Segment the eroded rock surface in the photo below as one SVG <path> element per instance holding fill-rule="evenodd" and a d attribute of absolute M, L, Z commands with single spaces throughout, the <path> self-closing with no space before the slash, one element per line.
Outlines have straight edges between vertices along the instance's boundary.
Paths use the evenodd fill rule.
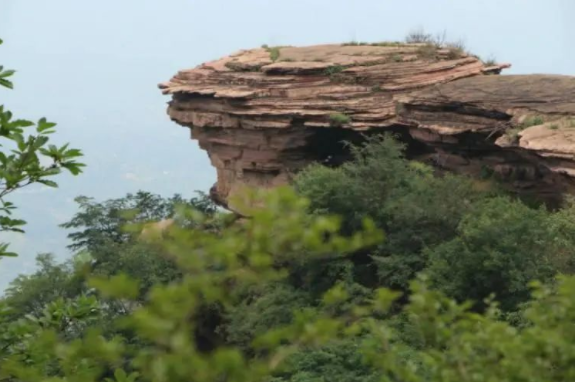
<path fill-rule="evenodd" d="M 554 75 L 512 75 L 508 76 L 479 76 L 434 86 L 408 95 L 398 103 L 399 120 L 410 125 L 409 130 L 411 136 L 433 148 L 433 152 L 425 158 L 449 170 L 476 176 L 484 176 L 494 174 L 510 188 L 520 193 L 531 194 L 541 200 L 554 203 L 561 199 L 563 194 L 574 190 L 574 77 Z"/>
<path fill-rule="evenodd" d="M 173 95 L 167 112 L 174 121 L 192 129 L 192 135 L 207 152 L 218 173 L 218 179 L 211 193 L 212 197 L 223 205 L 243 187 L 272 187 L 287 183 L 293 174 L 314 160 L 336 165 L 348 158 L 341 141 L 360 141 L 363 134 L 396 131 L 409 145 L 409 155 L 448 170 L 480 176 L 496 175 L 515 191 L 533 193 L 545 199 L 558 199 L 563 192 L 573 189 L 574 171 L 574 78 L 565 76 L 496 76 L 507 64 L 485 66 L 479 59 L 455 49 L 442 49 L 420 44 L 383 43 L 372 45 L 325 45 L 306 47 L 276 47 L 247 50 L 180 72 L 168 82 L 160 85 L 164 93 Z"/>

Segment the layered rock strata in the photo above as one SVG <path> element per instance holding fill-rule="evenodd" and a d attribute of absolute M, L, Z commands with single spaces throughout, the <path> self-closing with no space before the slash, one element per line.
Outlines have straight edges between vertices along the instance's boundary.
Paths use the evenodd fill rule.
<path fill-rule="evenodd" d="M 423 44 L 382 43 L 366 45 L 325 45 L 305 47 L 266 47 L 244 51 L 180 72 L 168 82 L 160 85 L 164 93 L 173 95 L 167 112 L 176 123 L 191 128 L 192 135 L 207 152 L 218 174 L 211 196 L 225 206 L 231 197 L 245 187 L 273 187 L 288 183 L 292 175 L 314 160 L 335 166 L 348 158 L 347 151 L 341 141 L 359 142 L 367 134 L 394 131 L 407 142 L 409 156 L 429 162 L 439 168 L 475 176 L 497 176 L 510 188 L 521 193 L 531 193 L 546 200 L 557 200 L 564 192 L 573 190 L 574 170 L 574 77 L 549 75 L 497 76 L 508 64 L 485 65 L 482 61 L 455 48 L 440 48 Z"/>

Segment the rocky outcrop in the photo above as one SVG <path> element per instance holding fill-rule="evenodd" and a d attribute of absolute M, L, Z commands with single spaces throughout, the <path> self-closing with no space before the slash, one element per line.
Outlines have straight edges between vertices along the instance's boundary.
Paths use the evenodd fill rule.
<path fill-rule="evenodd" d="M 544 201 L 554 203 L 561 199 L 563 194 L 574 190 L 574 77 L 554 75 L 512 75 L 508 76 L 479 76 L 436 86 L 413 93 L 398 102 L 398 119 L 409 125 L 409 135 L 434 149 L 432 153 L 421 155 L 418 159 L 431 161 L 438 166 L 457 172 L 478 176 L 494 175 L 511 189 L 524 194 L 531 194 Z"/>
<path fill-rule="evenodd" d="M 180 72 L 168 82 L 160 85 L 164 93 L 173 95 L 167 112 L 174 121 L 192 129 L 192 135 L 207 152 L 218 173 L 217 183 L 210 193 L 215 200 L 226 205 L 230 197 L 245 187 L 272 187 L 287 183 L 293 174 L 314 160 L 336 166 L 347 158 L 347 151 L 341 141 L 362 141 L 362 135 L 390 131 L 398 133 L 408 144 L 408 154 L 413 158 L 430 162 L 439 168 L 479 176 L 496 175 L 515 191 L 536 194 L 546 199 L 556 199 L 564 192 L 573 188 L 574 164 L 574 78 L 562 76 L 497 76 L 508 64 L 487 66 L 478 59 L 455 48 L 442 48 L 421 44 L 380 43 L 361 45 L 354 44 L 301 47 L 266 47 L 248 50 Z"/>

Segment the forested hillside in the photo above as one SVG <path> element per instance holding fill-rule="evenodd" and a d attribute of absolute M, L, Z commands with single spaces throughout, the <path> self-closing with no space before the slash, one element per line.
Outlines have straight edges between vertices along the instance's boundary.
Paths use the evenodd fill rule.
<path fill-rule="evenodd" d="M 62 227 L 69 231 L 70 246 L 77 254 L 69 261 L 57 264 L 49 253 L 38 256 L 38 272 L 15 279 L 0 302 L 0 381 L 271 381 L 276 382 L 445 381 L 566 381 L 574 379 L 574 201 L 569 197 L 562 208 L 553 210 L 509 196 L 493 178 L 475 179 L 443 173 L 429 166 L 405 159 L 404 147 L 390 135 L 377 136 L 352 149 L 353 160 L 337 168 L 311 165 L 298 175 L 290 187 L 253 194 L 266 202 L 245 204 L 246 218 L 220 210 L 202 193 L 189 200 L 177 195 L 167 199 L 143 191 L 105 202 L 79 196 L 77 214 Z"/>

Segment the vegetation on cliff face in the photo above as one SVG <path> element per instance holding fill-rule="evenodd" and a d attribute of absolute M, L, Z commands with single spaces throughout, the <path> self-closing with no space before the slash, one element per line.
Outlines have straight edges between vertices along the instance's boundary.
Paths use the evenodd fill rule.
<path fill-rule="evenodd" d="M 371 138 L 366 145 L 353 148 L 354 160 L 336 169 L 313 165 L 297 176 L 294 187 L 253 195 L 265 201 L 260 207 L 251 207 L 250 218 L 238 222 L 231 214 L 220 212 L 202 195 L 188 201 L 178 196 L 166 199 L 144 192 L 100 203 L 84 197 L 78 199 L 79 211 L 64 227 L 74 230 L 69 235 L 76 257 L 59 265 L 48 255 L 38 257 L 39 271 L 15 280 L 0 303 L 0 381 L 234 381 L 313 382 L 324 381 L 564 381 L 574 377 L 574 203 L 556 211 L 530 207 L 476 181 L 453 175 L 440 176 L 427 166 L 404 159 L 403 147 L 390 136 Z M 171 218 L 174 223 L 144 238 L 139 232 L 153 221 Z"/>

